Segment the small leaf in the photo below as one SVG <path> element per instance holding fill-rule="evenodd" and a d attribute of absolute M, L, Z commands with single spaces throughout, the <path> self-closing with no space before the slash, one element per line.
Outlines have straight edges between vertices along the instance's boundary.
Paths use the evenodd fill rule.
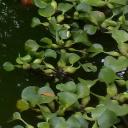
<path fill-rule="evenodd" d="M 97 29 L 97 27 L 89 24 L 88 24 L 84 26 L 84 31 L 85 31 L 90 35 L 94 35 L 96 33 Z"/>
<path fill-rule="evenodd" d="M 121 56 L 117 59 L 116 59 L 111 56 L 107 56 L 104 61 L 104 66 L 110 68 L 115 72 L 118 72 L 123 70 L 127 68 L 128 66 L 128 59 L 126 57 L 122 56 Z"/>
<path fill-rule="evenodd" d="M 25 42 L 25 47 L 26 51 L 31 52 L 36 52 L 39 48 L 40 47 L 37 43 L 36 41 L 30 39 Z"/>
<path fill-rule="evenodd" d="M 49 103 L 55 99 L 55 95 L 52 89 L 48 86 L 45 86 L 43 87 L 38 90 L 38 94 L 41 96 L 40 101 L 40 103 Z"/>
<path fill-rule="evenodd" d="M 69 92 L 62 92 L 58 93 L 58 95 L 60 104 L 66 108 L 67 108 L 73 104 L 77 101 L 77 95 L 73 93 Z"/>
<path fill-rule="evenodd" d="M 45 37 L 40 40 L 40 41 L 48 45 L 49 46 L 51 46 L 53 42 L 52 41 L 50 38 Z"/>
<path fill-rule="evenodd" d="M 39 9 L 38 12 L 40 16 L 47 17 L 51 17 L 55 12 L 55 10 L 52 5 L 51 7 L 51 4 L 46 4 L 48 5 L 44 8 Z"/>
<path fill-rule="evenodd" d="M 37 127 L 40 128 L 50 128 L 50 126 L 48 122 L 41 122 L 37 124 Z"/>
<path fill-rule="evenodd" d="M 111 68 L 103 67 L 100 71 L 99 76 L 98 76 L 100 81 L 103 82 L 105 82 L 107 84 L 113 83 L 114 81 L 117 77 L 113 70 L 109 69 Z"/>
<path fill-rule="evenodd" d="M 72 116 L 68 118 L 67 122 L 68 128 L 81 128 L 80 122 L 73 116 Z"/>
<path fill-rule="evenodd" d="M 21 116 L 19 112 L 14 112 L 13 115 L 13 120 L 22 120 Z"/>
<path fill-rule="evenodd" d="M 47 3 L 41 0 L 33 0 L 34 4 L 38 7 L 41 8 L 45 8 L 47 5 Z"/>
<path fill-rule="evenodd" d="M 56 51 L 51 49 L 46 49 L 48 50 L 45 50 L 44 56 L 47 57 L 51 57 L 55 59 L 56 59 L 57 55 Z"/>
<path fill-rule="evenodd" d="M 26 100 L 22 99 L 18 100 L 16 105 L 17 109 L 19 109 L 21 112 L 29 109 L 29 107 L 30 107 L 28 102 Z"/>
<path fill-rule="evenodd" d="M 67 128 L 67 125 L 65 119 L 62 117 L 55 117 L 51 119 L 50 122 L 52 128 Z"/>
<path fill-rule="evenodd" d="M 102 0 L 81 0 L 81 1 L 86 3 L 87 4 L 92 6 L 99 7 L 105 6 L 106 2 Z"/>
<path fill-rule="evenodd" d="M 84 63 L 86 64 L 82 64 L 82 69 L 83 67 L 84 71 L 89 72 L 96 72 L 97 71 L 97 67 L 91 63 Z"/>
<path fill-rule="evenodd" d="M 87 45 L 88 47 L 90 44 L 90 43 L 88 39 L 88 37 L 85 31 L 79 30 L 75 31 L 72 31 L 72 35 L 75 42 L 76 43 L 82 43 Z"/>
<path fill-rule="evenodd" d="M 3 69 L 6 71 L 12 71 L 16 68 L 15 67 L 11 62 L 5 62 L 3 65 Z"/>
<path fill-rule="evenodd" d="M 58 6 L 58 10 L 63 12 L 64 13 L 70 10 L 73 6 L 72 4 L 66 3 L 59 3 Z"/>
<path fill-rule="evenodd" d="M 77 92 L 78 98 L 83 98 L 89 96 L 90 92 L 90 90 L 87 85 L 80 83 L 77 85 Z"/>
<path fill-rule="evenodd" d="M 35 17 L 33 17 L 31 25 L 32 28 L 33 26 L 33 28 L 37 26 L 41 25 L 41 22 L 39 18 Z"/>
<path fill-rule="evenodd" d="M 128 33 L 126 31 L 122 30 L 113 30 L 112 32 L 112 36 L 116 41 L 118 44 L 123 43 L 127 41 L 128 41 Z"/>
<path fill-rule="evenodd" d="M 87 51 L 92 53 L 91 56 L 92 57 L 93 57 L 100 53 L 104 52 L 103 47 L 101 44 L 93 44 Z"/>
<path fill-rule="evenodd" d="M 74 92 L 76 91 L 76 84 L 72 81 L 70 81 L 64 84 L 62 83 L 56 85 L 56 88 L 61 91 L 65 91 Z"/>
<path fill-rule="evenodd" d="M 24 127 L 20 125 L 17 125 L 12 128 L 24 128 Z"/>
<path fill-rule="evenodd" d="M 127 4 L 127 0 L 109 0 L 108 2 L 121 5 L 126 5 Z"/>
<path fill-rule="evenodd" d="M 92 9 L 93 8 L 84 2 L 81 3 L 76 6 L 76 10 L 82 12 L 90 12 Z"/>
<path fill-rule="evenodd" d="M 72 64 L 76 63 L 78 60 L 79 62 L 80 56 L 74 53 L 69 53 L 68 55 L 69 59 L 69 63 Z"/>
<path fill-rule="evenodd" d="M 30 86 L 28 87 L 27 87 L 23 90 L 21 95 L 22 99 L 26 100 L 26 101 L 30 102 L 31 105 L 34 106 L 38 104 L 40 104 L 40 96 L 38 94 L 38 90 L 39 88 L 34 86 Z"/>

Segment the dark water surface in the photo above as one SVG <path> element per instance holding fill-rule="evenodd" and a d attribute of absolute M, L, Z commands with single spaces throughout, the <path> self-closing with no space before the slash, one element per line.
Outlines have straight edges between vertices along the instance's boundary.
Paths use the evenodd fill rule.
<path fill-rule="evenodd" d="M 7 72 L 3 71 L 2 66 L 2 64 L 6 61 L 10 61 L 14 63 L 15 63 L 15 59 L 18 55 L 20 53 L 22 54 L 24 50 L 24 42 L 28 39 L 34 39 L 36 40 L 41 38 L 38 36 L 43 36 L 43 33 L 40 28 L 32 29 L 30 26 L 31 20 L 33 16 L 37 15 L 36 13 L 36 9 L 32 7 L 23 7 L 18 0 L 0 0 L 0 125 L 5 124 L 6 124 L 9 119 L 10 119 L 13 112 L 16 111 L 15 104 L 16 104 L 16 100 L 20 98 L 20 94 L 23 88 L 30 85 L 33 85 L 41 83 L 41 78 L 38 77 L 32 73 L 27 72 L 25 71 L 19 70 L 12 72 Z"/>

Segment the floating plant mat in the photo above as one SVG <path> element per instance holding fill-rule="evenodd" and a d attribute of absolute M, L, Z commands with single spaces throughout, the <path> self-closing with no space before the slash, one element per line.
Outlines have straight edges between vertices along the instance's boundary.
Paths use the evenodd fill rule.
<path fill-rule="evenodd" d="M 15 60 L 6 59 L 3 64 L 3 69 L 8 71 L 8 75 L 11 71 L 16 72 L 23 72 L 27 75 L 30 75 L 32 71 L 34 75 L 32 77 L 38 81 L 38 83 L 31 84 L 32 80 L 27 79 L 29 85 L 22 86 L 23 88 L 20 97 L 18 94 L 18 99 L 16 103 L 17 110 L 13 114 L 11 119 L 15 121 L 10 123 L 16 128 L 32 128 L 36 127 L 41 128 L 109 128 L 120 128 L 120 124 L 127 128 L 128 103 L 127 105 L 128 97 L 128 75 L 127 71 L 128 65 L 128 22 L 127 17 L 128 11 L 128 0 L 121 0 L 123 1 L 115 0 L 67 0 L 63 1 L 51 0 L 33 0 L 33 6 L 37 7 L 35 11 L 39 14 L 34 15 L 30 23 L 32 28 L 42 27 L 43 28 L 38 37 L 34 39 L 30 37 L 24 42 L 24 50 L 18 50 L 19 56 L 18 54 Z M 45 36 L 40 34 L 45 33 Z M 38 79 L 43 78 L 39 81 Z"/>

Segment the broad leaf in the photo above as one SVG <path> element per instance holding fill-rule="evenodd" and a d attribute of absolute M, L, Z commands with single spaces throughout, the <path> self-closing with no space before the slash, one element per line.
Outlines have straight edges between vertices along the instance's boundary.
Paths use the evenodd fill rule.
<path fill-rule="evenodd" d="M 109 68 L 105 67 L 103 67 L 100 71 L 99 76 L 98 76 L 100 81 L 103 82 L 105 82 L 107 84 L 113 83 L 114 81 L 117 77 L 113 70 Z"/>
<path fill-rule="evenodd" d="M 77 101 L 77 95 L 73 93 L 69 92 L 62 92 L 58 93 L 58 95 L 60 104 L 66 108 L 67 108 L 72 105 Z"/>
<path fill-rule="evenodd" d="M 12 71 L 16 68 L 15 67 L 11 62 L 5 62 L 3 65 L 3 69 L 7 71 Z"/>
<path fill-rule="evenodd" d="M 97 29 L 97 27 L 89 24 L 88 24 L 84 26 L 84 31 L 85 31 L 90 35 L 94 35 L 96 33 Z"/>
<path fill-rule="evenodd" d="M 48 4 L 45 8 L 42 8 L 38 10 L 39 15 L 45 17 L 51 17 L 55 12 L 54 8 L 52 8 L 54 7 L 50 5 L 52 4 Z"/>
<path fill-rule="evenodd" d="M 70 65 L 71 64 L 73 64 L 77 62 L 78 60 L 79 62 L 80 56 L 74 53 L 69 53 L 68 56 Z"/>
<path fill-rule="evenodd" d="M 50 128 L 50 126 L 48 122 L 41 122 L 37 124 L 37 127 L 40 128 Z"/>
<path fill-rule="evenodd" d="M 37 26 L 41 25 L 41 22 L 39 18 L 35 17 L 33 17 L 31 25 L 32 28 L 33 26 L 33 28 Z"/>
<path fill-rule="evenodd" d="M 112 32 L 112 36 L 116 41 L 118 44 L 123 43 L 127 41 L 128 41 L 128 33 L 126 31 L 122 30 L 113 30 Z"/>
<path fill-rule="evenodd" d="M 90 92 L 90 90 L 88 86 L 84 84 L 80 83 L 77 85 L 77 92 L 78 98 L 83 98 L 89 96 Z"/>
<path fill-rule="evenodd" d="M 67 128 L 67 125 L 65 119 L 62 117 L 55 117 L 51 119 L 50 122 L 52 128 Z"/>
<path fill-rule="evenodd" d="M 58 6 L 58 10 L 63 12 L 64 13 L 70 10 L 73 6 L 72 4 L 66 3 L 59 3 Z"/>
<path fill-rule="evenodd" d="M 82 64 L 82 68 L 83 68 L 85 72 L 96 72 L 97 71 L 97 67 L 91 63 L 84 63 L 86 64 Z"/>
<path fill-rule="evenodd" d="M 62 83 L 56 85 L 56 88 L 61 91 L 65 91 L 74 92 L 76 91 L 76 84 L 72 81 L 70 81 L 64 84 Z"/>
<path fill-rule="evenodd" d="M 33 40 L 30 39 L 25 42 L 25 47 L 26 51 L 31 52 L 36 52 L 39 48 L 40 47 L 38 43 L 37 45 L 37 42 Z"/>
<path fill-rule="evenodd" d="M 46 49 L 48 50 L 45 50 L 44 56 L 47 57 L 51 57 L 55 59 L 56 59 L 57 55 L 56 51 L 51 49 Z"/>

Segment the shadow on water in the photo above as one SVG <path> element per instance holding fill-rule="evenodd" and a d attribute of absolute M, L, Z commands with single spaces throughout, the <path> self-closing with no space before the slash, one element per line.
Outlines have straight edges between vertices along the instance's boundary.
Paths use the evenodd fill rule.
<path fill-rule="evenodd" d="M 2 64 L 6 61 L 10 61 L 14 62 L 15 58 L 17 57 L 18 53 L 23 53 L 24 47 L 24 42 L 28 39 L 34 39 L 36 40 L 42 38 L 38 36 L 43 36 L 43 34 L 41 30 L 40 28 L 32 29 L 30 26 L 31 20 L 34 15 L 36 15 L 36 9 L 33 7 L 24 7 L 20 4 L 19 0 L 0 0 L 0 125 L 8 123 L 5 121 L 9 120 L 13 112 L 16 111 L 15 107 L 16 101 L 20 96 L 21 90 L 25 87 L 31 85 L 39 84 L 42 82 L 42 78 L 38 77 L 32 73 L 19 70 L 12 72 L 7 72 L 3 71 L 2 66 Z M 42 33 L 42 34 L 38 34 L 41 33 Z"/>

